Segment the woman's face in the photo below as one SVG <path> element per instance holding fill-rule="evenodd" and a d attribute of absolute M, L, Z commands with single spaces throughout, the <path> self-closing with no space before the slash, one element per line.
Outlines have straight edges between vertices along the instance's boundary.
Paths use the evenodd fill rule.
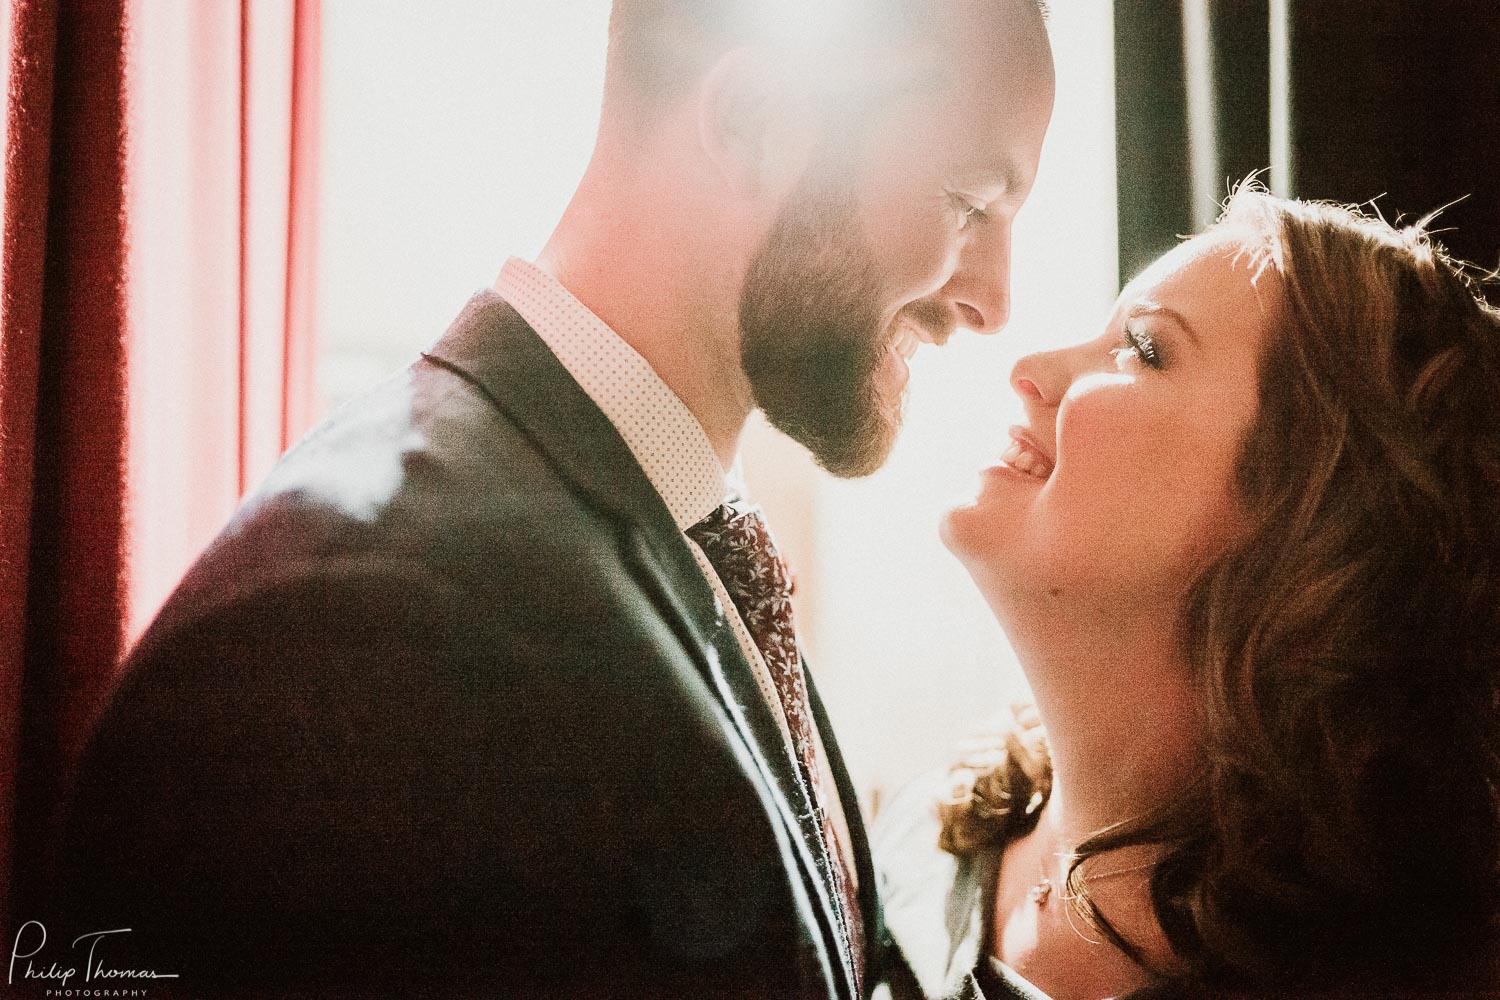
<path fill-rule="evenodd" d="M 1123 291 L 1101 334 L 1075 345 L 1029 356 L 1017 363 L 1010 382 L 1025 404 L 1025 424 L 1011 429 L 996 464 L 983 470 L 976 499 L 948 513 L 943 526 L 944 541 L 966 566 L 994 605 L 1007 606 L 1020 596 L 1131 616 L 1160 615 L 1162 607 L 1175 607 L 1197 574 L 1237 539 L 1247 518 L 1235 499 L 1234 478 L 1239 447 L 1257 413 L 1257 363 L 1276 295 L 1272 270 L 1259 279 L 1255 259 L 1234 236 L 1221 232 L 1195 238 L 1162 257 Z"/>

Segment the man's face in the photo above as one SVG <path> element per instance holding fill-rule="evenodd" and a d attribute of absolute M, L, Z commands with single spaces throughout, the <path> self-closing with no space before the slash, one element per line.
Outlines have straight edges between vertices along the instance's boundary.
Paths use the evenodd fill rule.
<path fill-rule="evenodd" d="M 831 141 L 786 202 L 747 272 L 740 303 L 741 359 L 755 402 L 772 424 L 805 446 L 828 472 L 848 477 L 870 474 L 883 463 L 899 432 L 908 361 L 920 342 L 941 344 L 960 326 L 985 334 L 999 330 L 1008 318 L 1011 221 L 1029 192 L 1053 103 L 1051 55 L 1039 17 L 991 0 L 958 0 L 958 7 L 973 7 L 966 31 L 944 28 L 943 83 L 911 93 L 880 112 L 854 142 Z"/>

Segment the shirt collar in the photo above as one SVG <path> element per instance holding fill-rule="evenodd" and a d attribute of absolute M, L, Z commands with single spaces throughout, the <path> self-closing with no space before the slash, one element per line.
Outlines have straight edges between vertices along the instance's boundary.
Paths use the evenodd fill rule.
<path fill-rule="evenodd" d="M 506 262 L 495 285 L 497 291 L 533 329 L 614 426 L 665 503 L 680 531 L 698 522 L 724 501 L 732 485 L 699 421 L 642 356 L 551 275 L 531 263 L 513 257 Z"/>

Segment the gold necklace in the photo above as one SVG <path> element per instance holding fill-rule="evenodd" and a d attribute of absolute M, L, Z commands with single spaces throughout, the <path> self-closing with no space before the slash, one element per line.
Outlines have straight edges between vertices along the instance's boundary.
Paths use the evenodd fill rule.
<path fill-rule="evenodd" d="M 1039 907 L 1045 907 L 1051 897 L 1054 887 L 1052 879 L 1043 861 L 1039 858 L 1040 879 L 1027 891 L 1027 898 L 1033 904 Z M 1082 875 L 1081 880 L 1085 885 L 1123 875 L 1154 868 L 1158 862 L 1153 860 L 1098 873 Z M 1063 851 L 1050 854 L 1054 857 L 1062 857 Z M 1049 856 L 1044 853 L 1043 858 Z"/>

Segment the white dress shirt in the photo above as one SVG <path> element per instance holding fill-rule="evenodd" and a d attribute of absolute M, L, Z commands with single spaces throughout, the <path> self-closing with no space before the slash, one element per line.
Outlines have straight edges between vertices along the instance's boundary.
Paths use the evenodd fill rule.
<path fill-rule="evenodd" d="M 699 421 L 642 356 L 549 274 L 527 262 L 513 257 L 505 263 L 494 288 L 533 329 L 614 426 L 661 497 L 681 532 L 703 519 L 731 495 L 731 482 Z M 719 602 L 783 734 L 784 748 L 795 759 L 790 732 L 770 670 L 718 575 L 699 546 L 684 533 L 684 539 Z M 819 795 L 836 828 L 851 880 L 856 868 L 850 852 L 847 822 L 816 726 L 820 760 Z"/>

